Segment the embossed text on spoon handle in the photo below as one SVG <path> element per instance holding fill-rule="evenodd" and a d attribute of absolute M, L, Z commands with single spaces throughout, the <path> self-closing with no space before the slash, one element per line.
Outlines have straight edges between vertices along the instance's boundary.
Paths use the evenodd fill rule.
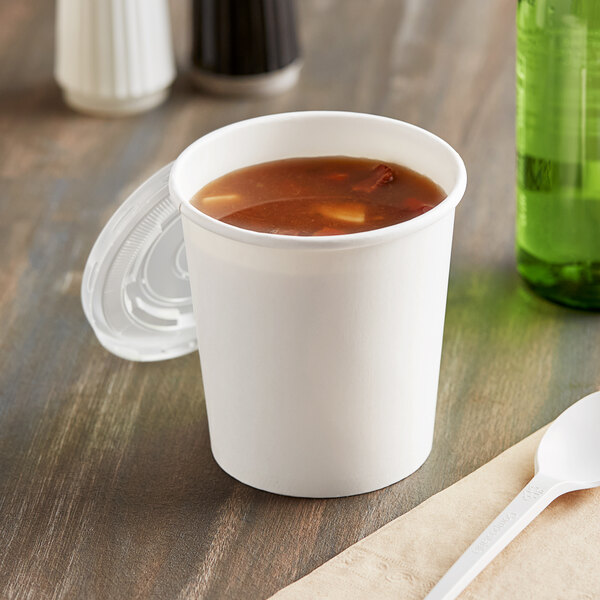
<path fill-rule="evenodd" d="M 501 550 L 545 508 L 557 497 L 570 489 L 565 487 L 562 483 L 542 473 L 537 473 L 529 483 L 483 532 L 452 566 L 426 597 L 426 600 L 452 600 L 466 587 Z"/>

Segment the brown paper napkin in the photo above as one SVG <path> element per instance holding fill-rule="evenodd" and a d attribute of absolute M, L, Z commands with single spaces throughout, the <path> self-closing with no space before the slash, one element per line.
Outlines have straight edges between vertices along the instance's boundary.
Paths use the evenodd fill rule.
<path fill-rule="evenodd" d="M 479 469 L 344 551 L 308 575 L 277 593 L 272 598 L 278 600 L 422 599 L 458 557 L 533 476 L 534 454 L 544 430 L 540 430 L 509 449 Z M 461 600 L 555 599 L 600 600 L 600 488 L 569 493 L 557 499 L 530 524 L 462 593 Z"/>

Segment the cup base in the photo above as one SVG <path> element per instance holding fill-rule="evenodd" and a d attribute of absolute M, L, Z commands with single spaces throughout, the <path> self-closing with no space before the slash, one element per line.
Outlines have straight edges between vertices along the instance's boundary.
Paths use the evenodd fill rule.
<path fill-rule="evenodd" d="M 347 497 L 365 494 L 386 488 L 399 482 L 416 472 L 425 463 L 431 452 L 432 447 L 431 443 L 424 456 L 410 466 L 398 471 L 392 475 L 385 477 L 373 477 L 369 482 L 334 483 L 328 478 L 327 483 L 317 482 L 312 485 L 283 484 L 280 480 L 273 484 L 269 484 L 267 478 L 253 479 L 236 472 L 235 468 L 229 469 L 217 456 L 211 447 L 213 457 L 221 469 L 239 482 L 255 489 L 283 496 L 310 499 L 329 499 Z"/>
<path fill-rule="evenodd" d="M 119 99 L 91 96 L 67 89 L 63 90 L 64 99 L 67 105 L 74 110 L 93 116 L 100 117 L 124 117 L 151 110 L 166 100 L 170 90 L 170 86 L 152 93 L 138 97 Z"/>
<path fill-rule="evenodd" d="M 192 80 L 196 87 L 217 95 L 253 95 L 264 96 L 282 93 L 295 85 L 299 77 L 301 66 L 301 61 L 297 60 L 283 68 L 269 73 L 246 76 L 235 76 L 221 75 L 198 69 L 191 70 Z"/>

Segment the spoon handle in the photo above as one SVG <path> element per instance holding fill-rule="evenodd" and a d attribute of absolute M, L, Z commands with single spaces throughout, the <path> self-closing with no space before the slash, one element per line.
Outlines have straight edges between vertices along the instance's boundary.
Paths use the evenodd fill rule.
<path fill-rule="evenodd" d="M 452 600 L 482 571 L 501 550 L 545 508 L 557 497 L 569 490 L 558 481 L 542 473 L 537 473 L 525 487 L 484 531 L 452 566 L 426 597 L 425 600 Z"/>

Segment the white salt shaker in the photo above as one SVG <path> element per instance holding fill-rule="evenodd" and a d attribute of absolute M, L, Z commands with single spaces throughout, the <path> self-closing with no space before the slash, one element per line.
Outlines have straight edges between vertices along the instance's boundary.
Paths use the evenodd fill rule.
<path fill-rule="evenodd" d="M 55 77 L 62 89 L 66 103 L 76 110 L 100 116 L 122 116 L 142 112 L 153 108 L 165 100 L 175 76 L 175 65 L 171 38 L 168 0 L 57 0 Z"/>

